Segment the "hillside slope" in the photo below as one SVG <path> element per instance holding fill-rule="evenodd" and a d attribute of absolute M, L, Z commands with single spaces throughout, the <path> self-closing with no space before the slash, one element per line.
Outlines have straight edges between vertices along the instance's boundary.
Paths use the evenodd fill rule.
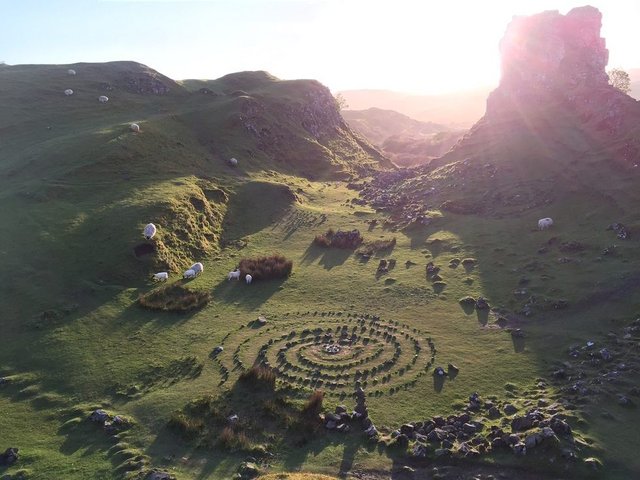
<path fill-rule="evenodd" d="M 132 62 L 113 62 L 102 64 L 0 66 L 0 183 L 3 206 L 0 222 L 8 234 L 2 236 L 0 248 L 6 256 L 5 271 L 20 270 L 26 273 L 12 284 L 1 287 L 7 294 L 22 290 L 21 281 L 51 283 L 55 271 L 67 270 L 70 278 L 86 271 L 94 272 L 93 282 L 119 283 L 155 270 L 180 271 L 202 255 L 218 250 L 226 206 L 239 177 L 269 170 L 316 178 L 344 178 L 391 165 L 363 139 L 353 134 L 341 117 L 330 92 L 318 82 L 305 80 L 281 81 L 263 72 L 247 72 L 229 75 L 217 80 L 176 82 L 143 65 Z M 159 233 L 153 242 L 142 242 L 141 227 L 149 221 L 158 224 Z M 141 131 L 131 132 L 129 125 L 136 121 Z M 228 164 L 230 157 L 238 158 L 237 168 Z M 101 94 L 110 98 L 104 105 L 97 100 Z M 65 96 L 65 89 L 73 89 L 73 95 Z"/>

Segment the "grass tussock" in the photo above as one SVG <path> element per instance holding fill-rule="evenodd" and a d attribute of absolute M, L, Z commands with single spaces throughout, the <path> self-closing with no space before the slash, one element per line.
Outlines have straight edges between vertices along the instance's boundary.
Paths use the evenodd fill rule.
<path fill-rule="evenodd" d="M 373 256 L 376 252 L 392 250 L 396 244 L 396 238 L 394 237 L 391 239 L 383 239 L 365 243 L 359 247 L 356 253 L 360 255 L 367 256 Z"/>
<path fill-rule="evenodd" d="M 255 258 L 245 258 L 241 260 L 238 267 L 241 273 L 242 278 L 249 273 L 253 278 L 253 280 L 260 280 L 279 279 L 288 277 L 292 273 L 293 262 L 282 255 L 278 254 Z"/>
<path fill-rule="evenodd" d="M 204 422 L 199 418 L 185 415 L 183 412 L 174 412 L 168 422 L 168 427 L 176 434 L 187 440 L 191 440 L 196 438 L 204 431 Z"/>
<path fill-rule="evenodd" d="M 235 431 L 233 427 L 227 425 L 220 433 L 217 440 L 216 445 L 222 449 L 230 451 L 246 451 L 250 449 L 252 445 L 248 437 L 241 431 Z"/>
<path fill-rule="evenodd" d="M 305 403 L 302 409 L 302 415 L 307 418 L 311 419 L 315 419 L 322 412 L 323 406 L 324 392 L 321 390 L 315 390 L 310 396 Z"/>
<path fill-rule="evenodd" d="M 239 382 L 249 384 L 257 388 L 268 390 L 274 390 L 276 382 L 276 374 L 271 368 L 259 365 L 254 365 L 249 369 L 241 373 L 239 377 Z"/>
<path fill-rule="evenodd" d="M 337 230 L 337 232 L 330 228 L 325 233 L 318 235 L 314 238 L 314 244 L 322 247 L 331 248 L 354 249 L 361 245 L 364 240 L 362 236 L 358 230 L 346 231 Z"/>
<path fill-rule="evenodd" d="M 193 290 L 179 284 L 174 283 L 153 290 L 139 297 L 138 302 L 142 307 L 153 310 L 157 310 L 179 312 L 183 312 L 201 308 L 207 304 L 210 300 L 210 296 L 209 292 Z"/>

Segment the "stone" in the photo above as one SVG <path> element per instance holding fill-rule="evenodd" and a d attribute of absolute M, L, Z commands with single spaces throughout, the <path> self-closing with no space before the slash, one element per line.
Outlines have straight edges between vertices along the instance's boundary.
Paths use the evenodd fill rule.
<path fill-rule="evenodd" d="M 330 420 L 325 423 L 325 427 L 330 430 L 336 429 L 337 425 L 336 421 Z"/>
<path fill-rule="evenodd" d="M 409 437 L 412 437 L 414 433 L 414 425 L 410 424 L 403 424 L 400 428 L 400 432 L 405 435 Z"/>
<path fill-rule="evenodd" d="M 434 370 L 434 371 L 433 375 L 436 376 L 442 377 L 446 375 L 446 374 L 445 370 L 441 367 L 436 367 Z"/>
<path fill-rule="evenodd" d="M 92 412 L 89 417 L 90 421 L 103 424 L 110 419 L 110 415 L 104 410 L 100 409 L 97 409 Z"/>
<path fill-rule="evenodd" d="M 260 326 L 263 326 L 267 324 L 267 320 L 265 316 L 261 315 L 256 319 L 256 324 Z"/>
<path fill-rule="evenodd" d="M 504 411 L 506 415 L 512 415 L 516 413 L 517 413 L 518 410 L 514 405 L 510 404 L 506 404 L 504 407 Z"/>
<path fill-rule="evenodd" d="M 550 421 L 549 426 L 557 435 L 561 436 L 565 436 L 571 434 L 571 428 L 568 423 L 561 418 L 557 415 L 554 415 Z"/>
<path fill-rule="evenodd" d="M 407 448 L 409 444 L 409 438 L 406 436 L 408 435 L 400 434 L 395 438 L 395 443 L 398 447 L 403 448 Z"/>
<path fill-rule="evenodd" d="M 338 415 L 342 414 L 347 412 L 347 407 L 343 405 L 337 405 L 335 409 L 335 414 Z"/>
<path fill-rule="evenodd" d="M 243 479 L 251 479 L 256 477 L 260 474 L 260 470 L 256 464 L 252 462 L 243 462 L 240 466 L 238 470 Z"/>
<path fill-rule="evenodd" d="M 416 443 L 413 448 L 412 452 L 412 456 L 418 458 L 424 458 L 427 456 L 428 452 L 426 446 L 420 443 Z"/>
<path fill-rule="evenodd" d="M 487 301 L 482 297 L 478 297 L 475 304 L 477 309 L 484 310 L 482 309 L 487 309 L 490 307 Z"/>
<path fill-rule="evenodd" d="M 517 456 L 522 456 L 526 455 L 527 451 L 526 446 L 524 443 L 518 443 L 512 446 L 514 454 L 519 455 Z"/>
<path fill-rule="evenodd" d="M 471 423 L 464 423 L 462 427 L 463 431 L 468 434 L 475 434 L 477 430 L 477 426 Z"/>
<path fill-rule="evenodd" d="M 10 466 L 14 464 L 18 461 L 19 455 L 19 448 L 11 447 L 6 449 L 4 453 L 0 455 L 0 465 L 6 466 Z"/>
<path fill-rule="evenodd" d="M 434 453 L 436 457 L 441 457 L 448 456 L 452 453 L 451 452 L 449 449 L 443 448 L 438 448 L 440 449 L 436 449 Z"/>
<path fill-rule="evenodd" d="M 501 413 L 499 409 L 495 406 L 491 406 L 487 412 L 489 417 L 492 418 L 497 418 L 501 417 Z"/>
<path fill-rule="evenodd" d="M 588 467 L 593 470 L 598 470 L 602 468 L 602 462 L 598 459 L 594 457 L 591 457 L 584 459 L 584 465 Z"/>
<path fill-rule="evenodd" d="M 427 440 L 430 442 L 439 442 L 443 440 L 446 436 L 446 432 L 438 428 L 433 429 L 435 430 L 430 431 L 427 435 Z"/>
<path fill-rule="evenodd" d="M 220 353 L 224 350 L 224 347 L 220 345 L 218 345 L 213 349 L 212 353 L 214 356 L 219 354 Z"/>
<path fill-rule="evenodd" d="M 538 444 L 542 443 L 542 435 L 538 433 L 533 433 L 526 436 L 524 442 L 527 449 L 528 450 L 535 448 Z"/>
<path fill-rule="evenodd" d="M 631 407 L 635 406 L 635 403 L 628 397 L 622 394 L 618 394 L 618 404 L 625 407 Z"/>

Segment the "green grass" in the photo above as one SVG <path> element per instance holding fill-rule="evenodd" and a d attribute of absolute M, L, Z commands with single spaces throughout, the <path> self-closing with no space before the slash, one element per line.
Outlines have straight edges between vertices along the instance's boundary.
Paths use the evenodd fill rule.
<path fill-rule="evenodd" d="M 637 272 L 638 239 L 620 241 L 604 228 L 615 220 L 637 229 L 635 178 L 600 177 L 594 157 L 576 178 L 590 187 L 556 195 L 553 203 L 517 213 L 511 205 L 493 204 L 479 216 L 442 212 L 430 225 L 392 232 L 381 228 L 387 215 L 349 202 L 355 195 L 340 181 L 303 178 L 326 147 L 308 139 L 278 147 L 287 159 L 282 162 L 258 150 L 241 129 L 232 128 L 238 98 L 222 95 L 227 88 L 250 90 L 265 103 L 281 94 L 296 100 L 305 84 L 274 81 L 253 83 L 228 77 L 219 83 L 186 83 L 166 98 L 114 95 L 114 109 L 98 114 L 92 98 L 100 91 L 92 79 L 77 90 L 95 88 L 71 108 L 64 98 L 42 104 L 38 116 L 21 107 L 27 96 L 21 92 L 0 114 L 0 138 L 5 149 L 0 163 L 0 252 L 6 280 L 0 285 L 1 375 L 11 380 L 0 391 L 0 423 L 3 445 L 20 447 L 21 461 L 6 472 L 28 469 L 32 478 L 121 478 L 124 463 L 139 456 L 186 479 L 229 478 L 245 456 L 208 445 L 202 450 L 176 436 L 168 424 L 174 413 L 204 395 L 219 400 L 232 391 L 241 370 L 231 371 L 226 383 L 220 364 L 234 359 L 231 341 L 244 341 L 240 358 L 255 358 L 268 331 L 288 333 L 342 322 L 367 313 L 432 338 L 437 348 L 436 365 L 456 364 L 461 372 L 438 390 L 431 375 L 415 376 L 415 382 L 367 399 L 375 424 L 394 428 L 404 422 L 450 412 L 476 390 L 484 397 L 518 395 L 565 358 L 568 346 L 606 333 L 640 311 L 640 301 L 630 290 L 614 293 Z M 311 471 L 336 475 L 341 463 L 368 469 L 390 468 L 397 459 L 364 443 L 358 435 L 338 437 L 322 433 L 294 447 L 277 437 L 261 439 L 274 452 L 273 471 Z M 595 402 L 581 433 L 593 439 L 605 463 L 605 478 L 622 479 L 640 471 L 631 425 L 638 424 L 638 411 L 614 407 L 615 424 L 599 417 L 606 404 Z M 146 311 L 135 302 L 153 289 L 150 273 L 168 267 L 173 278 L 195 261 L 203 261 L 206 270 L 188 288 L 212 295 L 205 308 L 182 313 Z M 532 316 L 519 320 L 526 335 L 521 345 L 479 310 L 462 308 L 460 299 L 483 296 L 492 306 L 518 312 L 524 301 L 513 291 L 523 288 L 539 299 Z M 270 255 L 276 250 L 294 262 L 290 277 L 247 284 L 225 278 L 241 259 Z M 368 261 L 349 251 L 316 247 L 311 242 L 330 227 L 343 230 L 359 229 L 367 240 L 380 243 L 395 237 L 395 245 Z M 136 420 L 124 437 L 112 440 L 85 420 L 90 410 L 99 406 Z M 462 194 L 445 167 L 420 180 L 439 187 L 438 202 L 482 195 L 487 183 L 468 181 Z M 524 191 L 530 197 L 545 193 L 533 182 L 518 186 L 539 167 L 530 165 L 496 180 L 502 192 Z M 140 231 L 149 220 L 159 225 L 156 258 L 136 258 L 132 249 L 143 241 Z M 35 99 L 47 98 L 68 83 L 53 66 L 45 73 L 50 82 Z M 339 159 L 323 157 L 327 171 L 344 174 L 353 159 L 345 146 Z M 378 260 L 397 260 L 392 277 L 376 276 Z M 323 407 L 331 409 L 340 402 L 352 407 L 354 401 L 325 392 Z M 290 394 L 293 407 L 303 408 L 311 387 Z M 538 217 L 553 216 L 555 228 L 542 232 L 534 230 Z M 580 252 L 559 252 L 559 244 L 576 240 L 586 247 Z M 427 279 L 424 266 L 430 261 L 441 268 L 438 282 Z M 221 95 L 204 99 L 189 93 L 205 85 Z M 230 169 L 223 159 L 248 151 L 237 170 Z M 236 396 L 238 408 L 251 409 L 251 394 Z M 142 125 L 141 135 L 131 135 L 125 127 L 134 119 Z M 567 310 L 548 308 L 558 299 L 568 300 Z M 261 313 L 268 319 L 264 328 L 251 327 Z M 617 255 L 602 255 L 603 248 L 617 243 Z M 210 356 L 215 345 L 226 345 L 217 360 Z M 184 428 L 197 436 L 197 423 Z"/>

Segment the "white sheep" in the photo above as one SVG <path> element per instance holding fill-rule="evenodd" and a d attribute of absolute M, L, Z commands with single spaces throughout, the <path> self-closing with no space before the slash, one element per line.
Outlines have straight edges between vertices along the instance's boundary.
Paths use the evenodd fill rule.
<path fill-rule="evenodd" d="M 140 130 L 140 126 L 138 124 L 134 123 L 131 123 L 129 129 L 130 127 L 130 130 L 136 133 L 138 133 Z"/>
<path fill-rule="evenodd" d="M 228 273 L 228 279 L 229 281 L 233 279 L 238 280 L 240 279 L 240 275 L 241 273 L 239 270 L 235 270 Z"/>
<path fill-rule="evenodd" d="M 101 103 L 105 103 L 109 101 L 109 98 L 106 96 L 102 95 L 98 97 L 98 101 Z"/>
<path fill-rule="evenodd" d="M 551 218 L 547 217 L 543 218 L 538 221 L 538 226 L 539 230 L 543 230 L 547 229 L 553 225 L 553 221 Z"/>
<path fill-rule="evenodd" d="M 67 74 L 71 76 L 75 76 L 76 75 L 76 71 L 73 69 L 68 69 L 67 72 Z"/>
<path fill-rule="evenodd" d="M 154 237 L 157 231 L 157 230 L 156 226 L 152 223 L 148 223 L 144 228 L 143 232 L 143 236 L 148 240 L 149 240 Z"/>
<path fill-rule="evenodd" d="M 238 160 L 235 158 L 231 158 L 228 163 L 232 166 L 234 166 L 234 167 L 238 165 Z"/>
<path fill-rule="evenodd" d="M 246 284 L 251 284 L 253 279 L 253 277 L 249 274 L 248 273 L 245 277 Z"/>
<path fill-rule="evenodd" d="M 168 272 L 158 272 L 153 275 L 153 279 L 156 281 L 164 281 L 168 280 L 169 274 L 168 276 Z"/>
<path fill-rule="evenodd" d="M 185 279 L 192 279 L 196 277 L 196 273 L 194 270 L 190 269 L 189 269 L 184 272 L 183 277 Z"/>
<path fill-rule="evenodd" d="M 202 263 L 198 262 L 196 263 L 195 263 L 189 268 L 192 270 L 198 275 L 203 272 L 204 268 Z"/>
<path fill-rule="evenodd" d="M 71 89 L 66 89 L 65 88 L 64 93 L 66 96 L 70 96 L 74 94 L 74 91 Z"/>

